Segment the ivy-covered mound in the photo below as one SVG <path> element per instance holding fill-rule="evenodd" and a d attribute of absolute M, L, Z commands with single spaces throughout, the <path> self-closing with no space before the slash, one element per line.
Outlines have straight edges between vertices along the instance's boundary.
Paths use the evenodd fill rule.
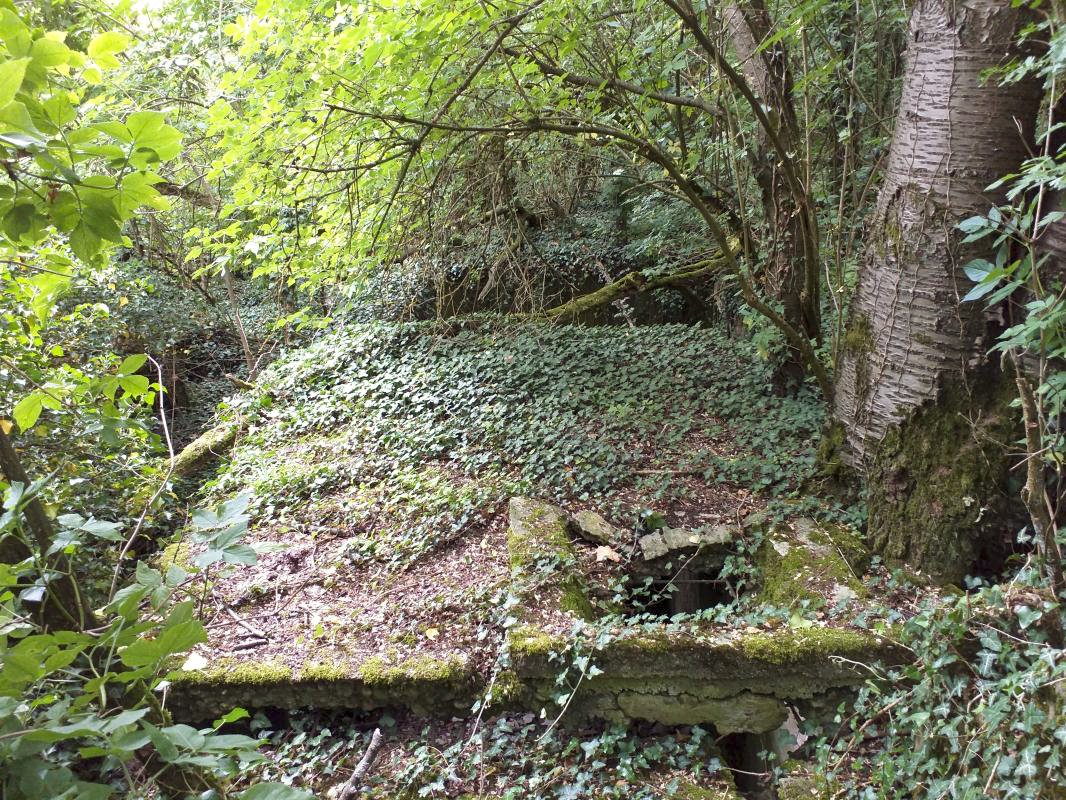
<path fill-rule="evenodd" d="M 810 462 L 823 413 L 806 389 L 785 398 L 770 393 L 769 369 L 748 346 L 712 331 L 680 326 L 599 329 L 474 323 L 460 329 L 427 324 L 361 324 L 327 335 L 310 347 L 284 356 L 262 374 L 257 388 L 233 399 L 228 410 L 243 426 L 231 460 L 208 488 L 222 498 L 251 489 L 254 524 L 247 540 L 261 553 L 255 566 L 226 573 L 224 562 L 245 560 L 240 547 L 204 555 L 188 540 L 173 544 L 166 557 L 189 563 L 198 560 L 216 573 L 207 602 L 213 636 L 199 680 L 217 681 L 235 674 L 257 675 L 264 685 L 359 674 L 368 686 L 405 687 L 430 674 L 434 684 L 465 687 L 479 671 L 483 678 L 499 649 L 508 603 L 516 602 L 506 544 L 506 499 L 519 494 L 551 499 L 571 511 L 596 509 L 623 531 L 635 531 L 641 520 L 685 528 L 741 523 L 770 498 L 793 490 Z M 618 609 L 608 594 L 621 583 L 607 575 L 603 592 L 591 599 L 604 613 Z M 621 543 L 604 562 L 620 569 Z M 433 706 L 425 698 L 405 697 L 414 706 Z"/>

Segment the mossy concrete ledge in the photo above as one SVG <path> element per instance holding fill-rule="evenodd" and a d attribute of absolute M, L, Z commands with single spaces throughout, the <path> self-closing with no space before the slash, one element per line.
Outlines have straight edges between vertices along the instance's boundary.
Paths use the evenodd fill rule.
<path fill-rule="evenodd" d="M 719 733 L 764 733 L 777 729 L 786 718 L 786 702 L 810 698 L 831 690 L 859 686 L 867 676 L 862 665 L 877 662 L 899 663 L 906 654 L 889 640 L 871 633 L 829 628 L 815 628 L 730 635 L 673 633 L 622 635 L 590 657 L 598 672 L 583 681 L 569 711 L 575 715 L 621 721 L 637 718 L 668 724 L 712 724 Z M 527 688 L 526 706 L 548 705 L 559 690 L 554 681 L 569 644 L 530 626 L 519 626 L 508 635 L 514 671 Z"/>
<path fill-rule="evenodd" d="M 403 707 L 428 716 L 446 716 L 467 712 L 482 690 L 482 680 L 465 656 L 459 654 L 443 658 L 425 656 L 394 663 L 375 657 L 356 665 L 309 661 L 297 670 L 276 661 L 250 661 L 222 660 L 202 670 L 174 672 L 169 677 L 168 705 L 177 719 L 198 721 L 216 717 L 234 707 L 255 708 L 271 707 L 284 708 L 316 707 L 371 710 L 384 707 Z"/>
<path fill-rule="evenodd" d="M 584 581 L 577 567 L 576 555 L 568 533 L 570 522 L 565 512 L 556 506 L 543 501 L 524 497 L 512 497 L 509 502 L 509 526 L 507 542 L 509 559 L 515 581 L 520 592 L 524 576 L 530 576 L 539 570 L 551 570 L 551 577 L 540 576 L 536 581 L 538 595 L 548 598 L 548 602 L 562 611 L 590 621 L 595 615 Z"/>

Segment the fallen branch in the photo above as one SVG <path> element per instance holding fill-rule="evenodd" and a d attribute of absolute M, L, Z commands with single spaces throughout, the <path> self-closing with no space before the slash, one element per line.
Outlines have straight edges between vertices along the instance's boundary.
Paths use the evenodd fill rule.
<path fill-rule="evenodd" d="M 227 421 L 207 431 L 184 448 L 174 461 L 172 475 L 176 477 L 186 477 L 196 472 L 212 460 L 228 452 L 233 446 L 236 440 L 238 425 L 236 421 Z"/>
<path fill-rule="evenodd" d="M 379 728 L 375 728 L 371 738 L 371 742 L 351 776 L 336 795 L 336 800 L 353 800 L 361 791 L 363 782 L 367 776 L 384 742 L 383 737 Z"/>
<path fill-rule="evenodd" d="M 244 390 L 250 390 L 256 388 L 254 384 L 230 373 L 224 373 L 224 378 L 238 388 Z"/>
<path fill-rule="evenodd" d="M 702 281 L 727 267 L 727 260 L 720 256 L 687 266 L 670 274 L 650 278 L 639 271 L 633 271 L 599 289 L 542 312 L 536 316 L 562 322 L 570 321 L 591 310 L 625 297 L 662 288 L 684 288 Z"/>

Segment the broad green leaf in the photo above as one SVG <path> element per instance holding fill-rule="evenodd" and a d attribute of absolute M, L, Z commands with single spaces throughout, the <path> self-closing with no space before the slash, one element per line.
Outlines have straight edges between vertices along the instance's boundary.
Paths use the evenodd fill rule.
<path fill-rule="evenodd" d="M 975 301 L 984 297 L 996 288 L 996 284 L 992 281 L 987 283 L 980 283 L 975 286 L 962 298 L 962 302 L 970 302 Z"/>
<path fill-rule="evenodd" d="M 143 638 L 132 643 L 121 652 L 120 657 L 124 664 L 133 667 L 154 665 L 162 659 L 187 650 L 192 646 L 206 641 L 206 633 L 200 621 L 190 620 L 164 629 L 155 639 Z"/>
<path fill-rule="evenodd" d="M 69 244 L 74 253 L 83 261 L 88 262 L 93 260 L 99 251 L 102 243 L 100 237 L 93 232 L 86 223 L 83 221 L 78 223 L 69 236 Z"/>
<path fill-rule="evenodd" d="M 126 49 L 131 41 L 129 35 L 119 32 L 111 31 L 102 33 L 93 38 L 88 47 L 88 54 L 99 66 L 107 68 L 117 67 L 119 63 L 114 54 Z"/>
<path fill-rule="evenodd" d="M 176 747 L 188 750 L 196 751 L 201 749 L 206 741 L 206 737 L 190 726 L 182 724 L 170 726 L 160 729 L 160 733 L 168 738 Z"/>
<path fill-rule="evenodd" d="M 975 282 L 980 282 L 985 279 L 996 269 L 994 265 L 985 259 L 974 259 L 964 267 L 964 272 L 969 278 Z"/>
<path fill-rule="evenodd" d="M 24 103 L 16 101 L 0 106 L 0 130 L 4 130 L 9 135 L 15 132 L 31 135 L 33 143 L 39 146 L 44 146 L 47 142 L 35 125 Z"/>
<path fill-rule="evenodd" d="M 40 393 L 35 391 L 20 400 L 14 408 L 12 414 L 21 431 L 24 432 L 32 428 L 38 420 L 43 409 L 43 403 Z"/>
<path fill-rule="evenodd" d="M 0 108 L 10 104 L 21 87 L 24 79 L 27 67 L 32 59 L 26 58 L 21 58 L 0 63 Z"/>
<path fill-rule="evenodd" d="M 236 545 L 223 550 L 223 556 L 224 560 L 229 563 L 245 565 L 250 566 L 255 564 L 257 560 L 257 555 L 254 549 L 247 545 Z"/>
<path fill-rule="evenodd" d="M 147 361 L 147 356 L 143 354 L 136 354 L 126 357 L 117 369 L 117 374 L 121 376 L 127 376 L 132 375 L 138 371 Z"/>
<path fill-rule="evenodd" d="M 72 52 L 65 44 L 54 39 L 42 38 L 33 42 L 31 49 L 31 58 L 37 64 L 43 67 L 54 67 L 69 63 Z"/>
<path fill-rule="evenodd" d="M 138 583 L 144 586 L 152 588 L 159 587 L 162 583 L 162 577 L 159 572 L 146 565 L 143 561 L 138 561 L 135 572 L 135 576 Z"/>

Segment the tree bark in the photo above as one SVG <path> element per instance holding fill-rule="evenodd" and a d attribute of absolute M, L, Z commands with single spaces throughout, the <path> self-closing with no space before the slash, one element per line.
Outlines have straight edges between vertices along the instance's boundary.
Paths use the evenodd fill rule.
<path fill-rule="evenodd" d="M 1020 165 L 1031 142 L 1042 89 L 1034 79 L 1004 86 L 981 75 L 1019 53 L 1018 32 L 1031 17 L 1003 0 L 918 0 L 911 15 L 902 95 L 884 182 L 868 236 L 868 245 L 837 373 L 833 416 L 843 427 L 841 459 L 866 476 L 870 492 L 870 532 L 873 543 L 891 562 L 905 562 L 942 580 L 957 580 L 968 571 L 978 551 L 979 528 L 992 520 L 985 503 L 1005 479 L 1004 452 L 989 441 L 1004 432 L 995 418 L 1006 416 L 1002 382 L 984 356 L 991 342 L 982 303 L 960 303 L 972 284 L 961 270 L 983 245 L 963 245 L 957 223 L 1003 199 L 985 188 Z"/>
<path fill-rule="evenodd" d="M 50 630 L 68 630 L 81 631 L 97 625 L 96 617 L 81 593 L 68 559 L 63 553 L 47 555 L 55 539 L 54 528 L 39 499 L 35 497 L 24 506 L 23 514 L 28 528 L 34 537 L 40 562 L 47 572 L 54 573 L 48 584 L 46 597 L 40 605 L 38 615 L 42 624 Z M 8 435 L 0 428 L 0 469 L 9 483 L 20 483 L 28 489 L 31 483 Z M 34 555 L 32 549 L 25 543 L 15 537 L 0 539 L 0 560 L 16 562 Z"/>
<path fill-rule="evenodd" d="M 807 186 L 805 208 L 797 202 L 765 132 L 759 128 L 755 146 L 749 149 L 754 177 L 760 189 L 765 220 L 768 251 L 765 281 L 770 294 L 781 302 L 786 321 L 816 341 L 821 335 L 819 286 L 820 280 L 818 234 L 814 223 L 813 204 Z M 761 46 L 773 28 L 763 0 L 748 0 L 728 5 L 723 16 L 744 77 L 763 103 L 783 145 L 792 153 L 799 152 L 800 135 L 793 99 L 793 79 L 787 52 L 780 42 L 767 47 Z"/>

